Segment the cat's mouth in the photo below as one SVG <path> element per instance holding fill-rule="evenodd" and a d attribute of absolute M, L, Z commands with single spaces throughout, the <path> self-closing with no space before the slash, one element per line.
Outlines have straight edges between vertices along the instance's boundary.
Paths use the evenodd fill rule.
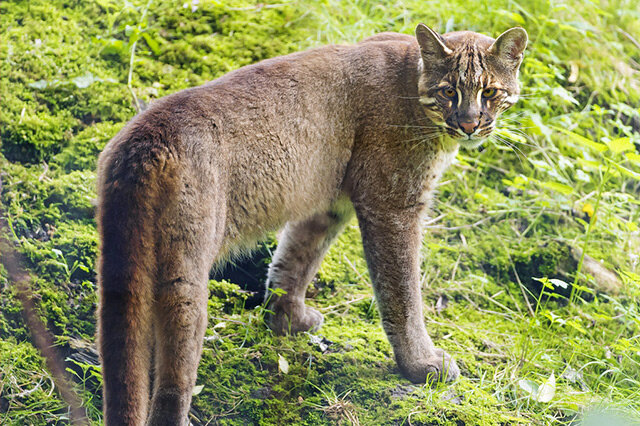
<path fill-rule="evenodd" d="M 459 130 L 455 130 L 447 126 L 446 131 L 450 137 L 462 147 L 466 149 L 473 149 L 479 147 L 486 139 L 488 135 L 486 129 L 480 134 L 474 134 L 470 135 L 466 134 Z"/>
<path fill-rule="evenodd" d="M 458 138 L 457 141 L 460 146 L 466 149 L 473 149 L 478 147 L 484 142 L 486 138 L 482 137 L 474 137 L 470 138 Z"/>

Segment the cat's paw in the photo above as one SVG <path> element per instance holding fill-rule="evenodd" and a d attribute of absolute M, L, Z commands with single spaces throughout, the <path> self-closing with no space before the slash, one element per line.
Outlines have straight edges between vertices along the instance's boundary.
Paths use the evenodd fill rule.
<path fill-rule="evenodd" d="M 429 356 L 412 358 L 398 359 L 398 365 L 403 376 L 415 383 L 423 383 L 446 382 L 455 380 L 459 376 L 460 371 L 454 359 L 443 350 L 439 348 L 435 348 L 433 352 Z"/>
<path fill-rule="evenodd" d="M 269 317 L 268 322 L 269 327 L 278 335 L 293 334 L 308 331 L 314 332 L 323 324 L 323 315 L 315 309 L 305 305 L 301 307 L 287 311 L 283 309 L 275 308 L 273 314 Z"/>

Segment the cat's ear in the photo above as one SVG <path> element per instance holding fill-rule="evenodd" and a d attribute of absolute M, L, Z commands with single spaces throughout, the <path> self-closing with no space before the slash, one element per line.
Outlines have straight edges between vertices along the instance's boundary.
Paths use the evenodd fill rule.
<path fill-rule="evenodd" d="M 528 40 L 527 32 L 522 27 L 514 27 L 501 34 L 495 41 L 489 49 L 489 53 L 493 54 L 514 68 L 517 68 L 521 63 Z"/>
<path fill-rule="evenodd" d="M 428 60 L 441 59 L 453 52 L 445 45 L 444 41 L 440 35 L 432 29 L 421 23 L 416 28 L 416 37 L 421 50 L 421 52 L 423 59 Z"/>

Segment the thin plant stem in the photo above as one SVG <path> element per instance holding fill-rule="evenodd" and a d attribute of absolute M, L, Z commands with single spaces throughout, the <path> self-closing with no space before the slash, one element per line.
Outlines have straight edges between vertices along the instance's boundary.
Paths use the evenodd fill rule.
<path fill-rule="evenodd" d="M 602 196 L 604 185 L 608 179 L 611 163 L 609 162 L 600 182 L 596 196 L 596 200 L 593 213 L 590 219 L 585 235 L 582 251 L 572 286 L 570 297 L 571 303 L 574 303 L 577 294 L 576 289 L 581 271 L 584 262 L 586 251 L 589 241 L 594 223 L 596 222 L 599 206 Z"/>
<path fill-rule="evenodd" d="M 129 70 L 128 75 L 127 86 L 132 96 L 137 113 L 141 111 L 140 103 L 133 89 L 132 84 L 132 76 L 135 57 L 135 53 L 138 39 L 136 39 L 133 43 L 131 48 L 131 52 L 129 64 Z M 146 18 L 147 13 L 151 5 L 153 0 L 149 0 L 146 5 L 141 18 L 138 25 L 138 30 L 140 30 L 140 23 L 144 22 Z"/>

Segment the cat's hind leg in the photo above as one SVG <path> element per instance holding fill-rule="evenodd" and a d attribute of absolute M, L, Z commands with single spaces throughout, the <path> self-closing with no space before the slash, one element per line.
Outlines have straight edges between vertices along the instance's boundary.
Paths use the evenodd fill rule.
<path fill-rule="evenodd" d="M 323 322 L 322 314 L 304 303 L 305 295 L 308 285 L 318 269 L 327 250 L 351 217 L 353 213 L 351 206 L 337 205 L 327 212 L 316 214 L 305 220 L 294 222 L 290 222 L 285 226 L 271 264 L 269 268 L 266 298 L 268 302 L 268 307 L 273 313 L 269 319 L 269 325 L 278 334 L 290 334 L 317 329 Z"/>
<path fill-rule="evenodd" d="M 188 189 L 195 187 L 197 191 L 181 191 L 175 204 L 166 206 L 158 223 L 158 242 L 156 246 L 158 273 L 153 302 L 154 334 L 155 340 L 154 355 L 153 388 L 148 425 L 173 425 L 182 426 L 188 424 L 188 413 L 197 376 L 197 370 L 201 354 L 203 339 L 207 324 L 208 274 L 213 260 L 221 243 L 224 214 L 217 206 L 225 205 L 213 195 L 207 197 L 193 194 L 205 194 L 207 190 L 194 185 L 184 186 Z"/>

